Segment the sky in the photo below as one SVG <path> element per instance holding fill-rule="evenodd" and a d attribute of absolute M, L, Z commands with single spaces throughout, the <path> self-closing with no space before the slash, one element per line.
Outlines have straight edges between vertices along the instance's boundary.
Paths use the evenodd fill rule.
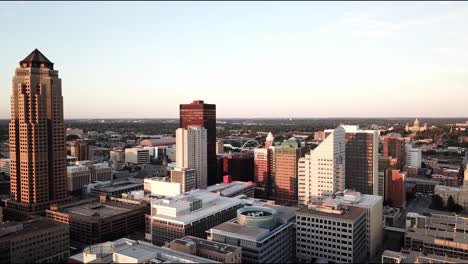
<path fill-rule="evenodd" d="M 468 2 L 38 2 L 0 2 L 0 118 L 10 118 L 11 79 L 20 60 L 37 48 L 51 60 L 62 78 L 65 118 L 177 118 L 180 104 L 200 99 L 217 105 L 217 118 L 309 117 L 468 117 Z"/>

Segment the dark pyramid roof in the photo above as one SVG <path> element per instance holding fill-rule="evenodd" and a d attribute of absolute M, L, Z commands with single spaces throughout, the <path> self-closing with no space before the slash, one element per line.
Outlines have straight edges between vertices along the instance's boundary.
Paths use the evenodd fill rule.
<path fill-rule="evenodd" d="M 23 68 L 41 68 L 41 64 L 43 64 L 42 68 L 54 69 L 53 68 L 53 63 L 46 57 L 37 49 L 34 50 L 34 51 L 29 54 L 26 58 L 21 61 L 20 62 L 20 66 Z"/>

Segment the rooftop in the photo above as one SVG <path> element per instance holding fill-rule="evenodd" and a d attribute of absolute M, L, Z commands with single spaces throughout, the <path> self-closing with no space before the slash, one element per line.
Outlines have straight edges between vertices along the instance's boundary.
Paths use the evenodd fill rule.
<path fill-rule="evenodd" d="M 314 215 L 322 217 L 329 217 L 352 221 L 356 220 L 362 215 L 366 213 L 366 209 L 357 207 L 349 206 L 351 207 L 346 207 L 342 214 L 338 214 L 330 213 L 319 211 L 312 209 L 310 209 L 306 206 L 298 210 L 297 213 L 305 214 Z"/>
<path fill-rule="evenodd" d="M 40 233 L 52 229 L 59 227 L 64 226 L 64 224 L 56 222 L 52 220 L 45 218 L 39 217 L 41 218 L 36 218 L 29 220 L 21 222 L 4 222 L 0 224 L 0 240 L 17 238 L 23 234 L 29 234 L 38 232 Z M 12 232 L 7 231 L 7 229 L 15 228 L 16 227 L 16 231 Z M 22 225 L 22 228 L 19 227 Z"/>
<path fill-rule="evenodd" d="M 233 252 L 241 250 L 240 249 L 240 248 L 235 246 L 229 245 L 222 243 L 204 239 L 196 237 L 190 236 L 185 236 L 185 237 L 178 239 L 173 240 L 171 243 L 175 243 L 183 245 L 188 246 L 191 244 L 196 244 L 197 247 L 206 249 L 220 253 L 228 255 L 232 253 Z"/>
<path fill-rule="evenodd" d="M 253 186 L 252 182 L 234 181 L 230 183 L 220 183 L 206 187 L 209 192 L 219 192 L 223 196 L 231 196 L 243 190 L 248 188 L 252 188 Z"/>
<path fill-rule="evenodd" d="M 126 203 L 114 201 L 110 200 L 112 201 L 107 201 L 103 203 L 97 202 L 86 203 L 62 209 L 61 211 L 68 214 L 78 216 L 98 218 L 102 219 L 124 214 L 131 211 L 141 208 L 143 206 L 133 203 Z"/>
<path fill-rule="evenodd" d="M 46 57 L 37 49 L 33 51 L 25 58 L 19 63 L 21 68 L 47 68 L 51 70 L 53 70 L 53 63 Z"/>

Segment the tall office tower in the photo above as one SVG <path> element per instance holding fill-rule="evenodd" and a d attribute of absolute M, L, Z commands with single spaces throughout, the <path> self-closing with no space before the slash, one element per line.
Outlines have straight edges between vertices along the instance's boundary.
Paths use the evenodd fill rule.
<path fill-rule="evenodd" d="M 265 199 L 271 196 L 270 191 L 271 189 L 270 182 L 272 167 L 272 160 L 274 149 L 273 145 L 274 143 L 274 138 L 271 132 L 269 132 L 266 138 L 264 148 L 260 148 L 254 149 L 254 176 L 255 188 L 254 192 L 255 197 Z"/>
<path fill-rule="evenodd" d="M 89 146 L 86 142 L 78 140 L 71 143 L 71 156 L 72 156 L 76 157 L 78 161 L 89 160 L 89 153 L 90 151 Z"/>
<path fill-rule="evenodd" d="M 197 184 L 197 188 L 204 189 L 207 187 L 207 164 L 208 166 L 207 157 L 207 129 L 200 126 L 188 126 L 188 129 L 180 128 L 176 130 L 176 167 L 183 168 L 188 168 L 196 170 Z"/>
<path fill-rule="evenodd" d="M 384 137 L 383 156 L 386 157 L 390 157 L 398 159 L 397 164 L 397 168 L 402 169 L 405 165 L 405 140 L 400 134 L 396 133 L 390 133 Z"/>
<path fill-rule="evenodd" d="M 359 126 L 343 126 L 346 132 L 345 137 L 346 141 L 345 168 L 346 173 L 345 178 L 345 185 L 346 189 L 353 189 L 363 194 L 378 195 L 378 164 L 379 130 L 363 130 L 359 129 Z"/>
<path fill-rule="evenodd" d="M 298 184 L 297 180 L 298 170 L 298 161 L 304 155 L 304 150 L 301 146 L 299 140 L 292 138 L 284 141 L 279 147 L 275 147 L 272 163 L 273 164 L 272 173 L 272 197 L 276 202 L 277 204 L 286 205 L 297 205 L 298 197 Z"/>
<path fill-rule="evenodd" d="M 387 172 L 385 184 L 385 200 L 393 207 L 398 207 L 404 209 L 406 206 L 406 193 L 405 184 L 406 172 L 401 172 L 398 170 L 388 170 Z"/>
<path fill-rule="evenodd" d="M 46 58 L 39 50 L 35 49 L 32 53 L 20 62 L 13 78 L 13 86 L 11 100 L 11 118 L 9 126 L 9 141 L 11 165 L 10 169 L 11 179 L 11 200 L 7 201 L 7 207 L 20 213 L 31 213 L 44 211 L 51 203 L 62 201 L 66 198 L 66 161 L 65 130 L 63 112 L 63 101 L 61 87 L 61 80 L 58 75 L 58 71 L 54 70 L 53 63 Z"/>
<path fill-rule="evenodd" d="M 406 152 L 406 164 L 411 167 L 419 169 L 420 167 L 421 169 L 422 157 L 422 151 L 420 148 L 416 148 L 411 145 L 413 144 L 406 144 L 405 148 Z"/>
<path fill-rule="evenodd" d="M 223 180 L 217 178 L 216 149 L 216 104 L 206 104 L 201 100 L 196 100 L 189 104 L 180 104 L 180 128 L 184 128 L 186 129 L 190 126 L 199 126 L 204 127 L 207 131 L 207 150 L 208 172 L 207 176 L 208 178 L 208 185 L 212 185 L 220 182 Z"/>
<path fill-rule="evenodd" d="M 343 191 L 345 188 L 345 130 L 342 126 L 338 126 L 328 135 L 323 142 L 303 158 L 299 160 L 298 187 L 299 204 L 308 204 L 314 198 L 323 199 L 332 195 L 338 191 Z"/>

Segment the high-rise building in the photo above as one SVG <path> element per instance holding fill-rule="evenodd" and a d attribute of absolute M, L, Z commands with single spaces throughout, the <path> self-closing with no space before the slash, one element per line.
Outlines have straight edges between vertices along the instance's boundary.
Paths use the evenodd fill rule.
<path fill-rule="evenodd" d="M 405 140 L 400 134 L 396 133 L 392 133 L 388 134 L 384 137 L 383 154 L 384 157 L 391 157 L 397 159 L 397 166 L 400 170 L 401 169 L 405 166 L 405 159 L 406 155 L 405 150 Z"/>
<path fill-rule="evenodd" d="M 330 196 L 339 191 L 344 191 L 345 187 L 345 131 L 343 127 L 339 126 L 333 130 L 327 136 L 324 141 L 298 162 L 299 169 L 298 174 L 298 195 L 300 204 L 307 204 L 313 199 L 322 199 Z"/>
<path fill-rule="evenodd" d="M 176 167 L 194 169 L 197 173 L 197 188 L 206 188 L 208 184 L 207 179 L 207 129 L 199 126 L 190 126 L 187 128 L 180 128 L 176 130 Z"/>
<path fill-rule="evenodd" d="M 422 150 L 419 148 L 415 148 L 410 144 L 406 144 L 405 148 L 406 152 L 406 165 L 411 167 L 413 168 L 417 168 L 417 169 L 421 168 L 422 158 Z"/>
<path fill-rule="evenodd" d="M 90 157 L 89 152 L 90 154 L 90 149 L 88 143 L 85 142 L 80 140 L 78 140 L 71 143 L 71 156 L 72 156 L 76 157 L 78 161 L 89 160 Z"/>
<path fill-rule="evenodd" d="M 32 213 L 44 211 L 51 203 L 62 202 L 67 198 L 66 183 L 66 162 L 65 129 L 63 113 L 63 101 L 61 85 L 61 80 L 58 75 L 58 71 L 54 69 L 54 65 L 36 48 L 32 53 L 20 62 L 13 78 L 13 86 L 11 100 L 11 118 L 9 126 L 9 132 L 11 191 L 11 199 L 6 201 L 6 205 L 12 213 Z"/>
<path fill-rule="evenodd" d="M 347 126 L 342 126 L 345 130 L 346 133 L 345 168 L 346 173 L 345 178 L 345 189 L 353 189 L 363 194 L 378 195 L 378 166 L 379 130 L 363 130 L 359 129 L 359 126 Z"/>
<path fill-rule="evenodd" d="M 222 140 L 218 140 L 216 143 L 216 153 L 217 155 L 224 154 L 224 142 Z"/>
<path fill-rule="evenodd" d="M 366 228 L 366 209 L 357 207 L 351 207 L 344 206 L 338 201 L 330 199 L 322 203 L 313 204 L 311 203 L 296 212 L 296 256 L 299 260 L 306 261 L 322 258 L 335 263 L 358 263 L 363 262 L 366 258 L 367 249 Z"/>
<path fill-rule="evenodd" d="M 272 196 L 278 204 L 287 205 L 297 205 L 298 197 L 298 181 L 297 177 L 298 173 L 298 161 L 304 155 L 304 150 L 301 146 L 299 140 L 292 138 L 286 140 L 278 147 L 276 147 L 273 155 L 272 183 Z"/>
<path fill-rule="evenodd" d="M 406 193 L 405 184 L 406 172 L 402 172 L 398 170 L 388 170 L 387 172 L 385 184 L 385 200 L 390 203 L 392 207 L 405 208 L 406 206 Z"/>
<path fill-rule="evenodd" d="M 190 126 L 200 126 L 204 127 L 207 131 L 207 153 L 208 171 L 207 175 L 208 179 L 207 185 L 212 185 L 222 181 L 217 178 L 216 157 L 216 104 L 206 104 L 201 100 L 196 100 L 189 104 L 180 104 L 180 128 L 184 128 L 186 129 Z"/>
<path fill-rule="evenodd" d="M 267 136 L 264 148 L 258 148 L 254 149 L 254 171 L 255 193 L 255 197 L 263 198 L 267 198 L 271 196 L 271 178 L 272 164 L 274 148 L 274 137 L 270 131 Z"/>

